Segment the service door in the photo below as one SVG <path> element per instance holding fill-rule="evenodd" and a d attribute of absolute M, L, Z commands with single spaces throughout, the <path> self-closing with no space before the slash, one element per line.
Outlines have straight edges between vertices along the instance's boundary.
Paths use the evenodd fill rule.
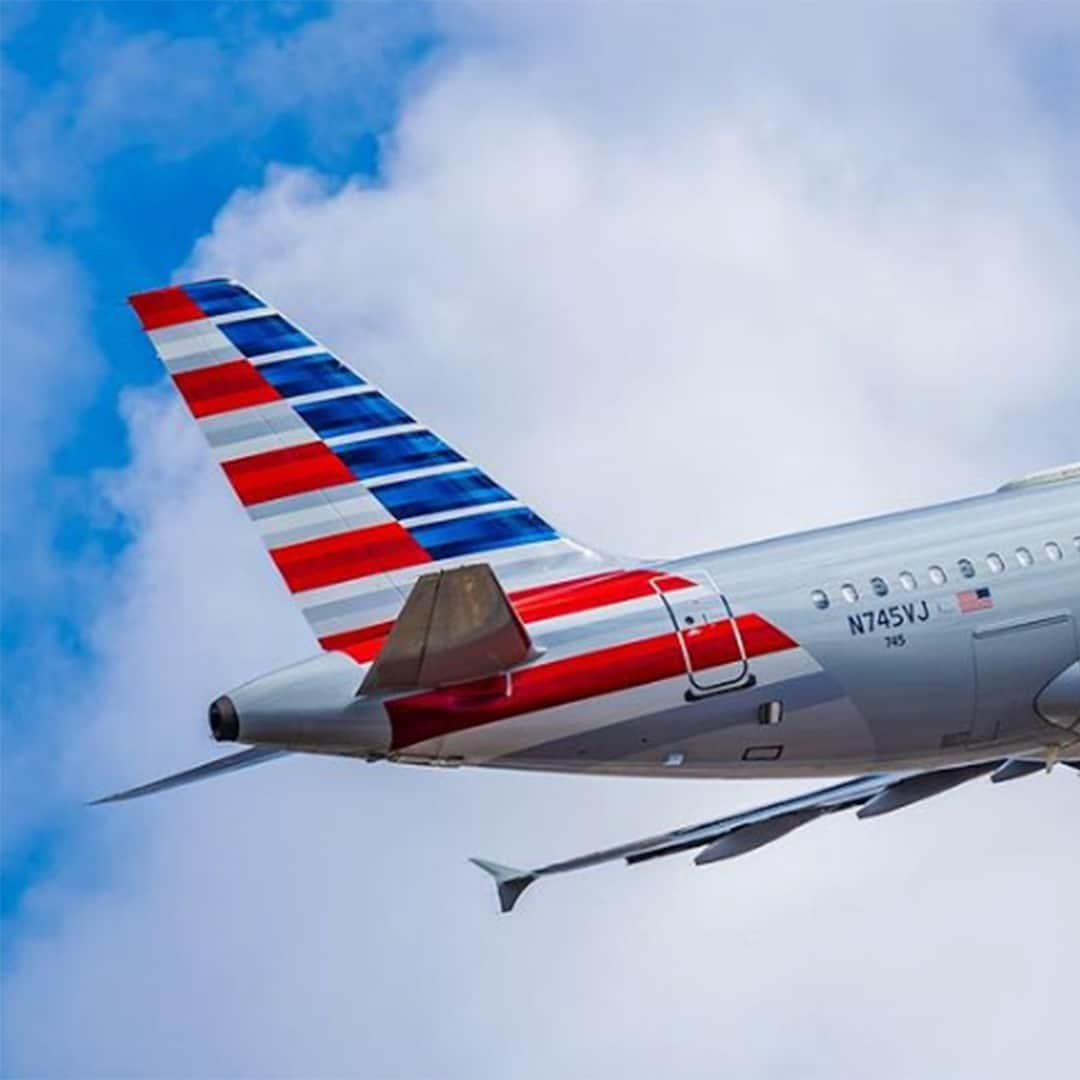
<path fill-rule="evenodd" d="M 976 703 L 972 742 L 983 742 L 1029 731 L 1039 724 L 1034 702 L 1044 687 L 1077 659 L 1078 647 L 1074 621 L 1070 614 L 1061 613 L 978 630 L 973 634 L 976 677 Z"/>
<path fill-rule="evenodd" d="M 717 587 L 707 571 L 699 570 L 659 576 L 652 581 L 672 620 L 693 695 L 707 694 L 748 684 L 751 680 L 745 646 L 727 600 Z M 692 588 L 686 585 L 687 581 L 693 582 Z"/>

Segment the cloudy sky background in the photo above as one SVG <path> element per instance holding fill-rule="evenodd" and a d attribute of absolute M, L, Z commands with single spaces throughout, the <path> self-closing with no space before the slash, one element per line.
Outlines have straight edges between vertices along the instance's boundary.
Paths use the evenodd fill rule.
<path fill-rule="evenodd" d="M 615 867 L 537 887 L 507 919 L 467 854 L 528 864 L 730 811 L 804 785 L 577 779 L 290 760 L 140 804 L 89 811 L 81 801 L 210 757 L 204 706 L 223 689 L 312 652 L 311 640 L 122 303 L 125 294 L 192 274 L 234 274 L 264 293 L 566 530 L 614 551 L 670 555 L 987 489 L 1018 473 L 1079 458 L 1080 20 L 1073 5 L 817 5 L 763 11 L 715 5 L 3 5 L 3 1073 L 21 1076 L 712 1076 L 1071 1076 L 1080 908 L 1075 776 L 1058 773 L 998 790 L 981 783 L 882 821 L 832 820 L 734 864 L 699 870 L 680 858 L 631 870 Z"/>

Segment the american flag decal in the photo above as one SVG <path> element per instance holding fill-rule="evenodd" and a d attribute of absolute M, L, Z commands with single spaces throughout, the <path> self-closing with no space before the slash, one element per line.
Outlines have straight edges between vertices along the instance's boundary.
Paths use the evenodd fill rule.
<path fill-rule="evenodd" d="M 993 608 L 994 605 L 990 588 L 983 587 L 976 589 L 963 591 L 955 594 L 961 614 L 968 614 Z"/>

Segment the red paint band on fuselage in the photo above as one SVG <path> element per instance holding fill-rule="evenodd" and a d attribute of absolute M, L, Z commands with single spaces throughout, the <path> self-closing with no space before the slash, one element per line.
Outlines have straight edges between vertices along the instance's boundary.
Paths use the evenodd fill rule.
<path fill-rule="evenodd" d="M 655 595 L 657 588 L 663 591 L 692 587 L 694 582 L 646 569 L 607 572 L 578 579 L 519 590 L 511 594 L 510 598 L 522 621 L 535 622 Z"/>
<path fill-rule="evenodd" d="M 655 595 L 654 581 L 659 581 L 662 591 L 693 587 L 695 582 L 650 570 L 620 571 L 599 573 L 581 578 L 520 589 L 509 594 L 509 598 L 523 623 L 530 624 L 558 617 L 590 611 L 615 604 Z M 391 621 L 322 637 L 320 643 L 324 649 L 343 651 L 359 662 L 367 662 L 373 659 L 392 627 Z"/>
<path fill-rule="evenodd" d="M 391 701 L 386 704 L 392 727 L 392 747 L 396 749 L 523 714 L 549 709 L 679 676 L 687 671 L 677 635 L 673 632 L 536 665 L 513 674 L 508 695 L 506 679 L 498 677 Z M 741 655 L 730 620 L 698 629 L 687 643 L 695 668 L 703 670 L 740 661 Z M 738 628 L 749 658 L 796 648 L 798 643 L 756 614 L 738 617 Z"/>
<path fill-rule="evenodd" d="M 380 650 L 393 625 L 393 621 L 385 621 L 362 628 L 325 636 L 319 639 L 321 646 L 328 651 L 342 651 L 357 661 L 363 663 L 374 659 Z"/>

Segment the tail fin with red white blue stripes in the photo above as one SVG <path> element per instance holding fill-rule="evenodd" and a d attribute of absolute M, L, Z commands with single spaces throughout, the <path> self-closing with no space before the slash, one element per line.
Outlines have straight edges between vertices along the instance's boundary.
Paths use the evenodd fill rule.
<path fill-rule="evenodd" d="M 423 574 L 472 562 L 488 562 L 506 589 L 519 589 L 578 578 L 613 568 L 607 559 L 569 540 L 312 337 L 238 281 L 213 279 L 133 295 L 129 300 L 238 497 L 258 529 L 277 568 L 324 648 L 342 650 L 363 662 L 375 656 L 413 583 Z"/>

